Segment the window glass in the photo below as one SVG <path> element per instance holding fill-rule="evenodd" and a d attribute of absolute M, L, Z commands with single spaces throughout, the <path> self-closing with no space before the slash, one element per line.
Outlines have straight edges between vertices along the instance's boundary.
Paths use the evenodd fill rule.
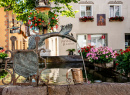
<path fill-rule="evenodd" d="M 130 32 L 129 34 L 125 34 L 125 48 L 128 48 L 130 45 Z"/>
<path fill-rule="evenodd" d="M 112 5 L 110 7 L 110 17 L 121 16 L 121 10 L 120 7 L 122 6 Z"/>
<path fill-rule="evenodd" d="M 79 45 L 78 48 L 79 51 L 79 48 L 86 46 L 91 45 L 91 46 L 95 46 L 96 48 L 102 46 L 107 46 L 107 35 L 105 34 L 87 34 L 89 35 L 85 34 L 87 35 L 78 35 L 78 37 L 77 41 Z M 79 47 L 79 46 L 80 46 L 81 47 Z"/>
<path fill-rule="evenodd" d="M 86 16 L 91 16 L 91 12 L 86 12 Z"/>
<path fill-rule="evenodd" d="M 114 6 L 110 6 L 110 17 L 114 17 Z"/>
<path fill-rule="evenodd" d="M 78 35 L 77 40 L 77 41 L 79 45 L 78 48 L 79 46 L 82 47 L 86 46 L 86 37 L 85 36 L 87 35 Z"/>
<path fill-rule="evenodd" d="M 119 6 L 115 6 L 115 16 L 119 16 Z"/>
<path fill-rule="evenodd" d="M 86 11 L 91 12 L 91 6 L 86 6 Z"/>
<path fill-rule="evenodd" d="M 85 16 L 85 12 L 81 11 L 81 17 Z"/>
<path fill-rule="evenodd" d="M 102 46 L 107 46 L 107 38 L 106 34 L 94 35 L 95 34 L 91 35 L 88 35 L 88 44 L 96 47 L 96 48 Z M 90 37 L 89 38 L 89 36 L 90 36 Z"/>
<path fill-rule="evenodd" d="M 81 6 L 81 17 L 86 16 L 92 16 L 92 6 Z"/>
<path fill-rule="evenodd" d="M 85 12 L 85 6 L 81 6 L 81 10 L 84 10 Z"/>

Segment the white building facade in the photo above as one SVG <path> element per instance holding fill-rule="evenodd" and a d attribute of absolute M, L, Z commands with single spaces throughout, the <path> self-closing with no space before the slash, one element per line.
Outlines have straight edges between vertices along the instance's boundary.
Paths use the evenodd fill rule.
<path fill-rule="evenodd" d="M 57 37 L 55 38 L 51 38 L 50 48 L 51 52 L 53 47 L 53 51 L 51 55 L 68 55 L 68 51 L 65 50 L 70 49 L 76 49 L 76 52 L 73 54 L 78 54 L 77 50 L 81 47 L 92 45 L 96 47 L 103 46 L 107 46 L 113 49 L 125 49 L 125 47 L 130 46 L 130 8 L 129 3 L 130 5 L 130 0 L 121 0 L 117 1 L 113 0 L 92 0 L 88 1 L 88 2 L 84 0 L 80 0 L 79 3 L 71 3 L 71 6 L 72 4 L 74 10 L 79 10 L 79 11 L 75 16 L 75 18 L 71 18 L 61 17 L 59 19 L 60 24 L 58 25 L 65 25 L 69 23 L 72 23 L 73 25 L 72 31 L 71 32 L 76 40 L 77 38 L 77 43 L 73 43 L 75 42 L 68 40 L 70 39 L 64 39 Z M 89 21 L 83 22 L 79 21 L 79 18 L 85 16 L 94 17 L 94 21 Z M 112 17 L 124 17 L 124 20 L 122 21 L 109 21 L 109 18 Z M 60 27 L 57 29 L 60 30 Z M 52 41 L 52 39 L 54 39 L 54 41 Z"/>

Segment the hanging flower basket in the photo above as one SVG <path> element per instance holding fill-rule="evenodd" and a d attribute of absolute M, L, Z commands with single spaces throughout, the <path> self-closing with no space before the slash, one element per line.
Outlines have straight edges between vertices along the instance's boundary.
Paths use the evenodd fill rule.
<path fill-rule="evenodd" d="M 122 17 L 116 17 L 118 16 L 114 17 L 110 17 L 109 20 L 110 22 L 117 21 L 123 21 L 124 19 L 123 15 Z"/>
<path fill-rule="evenodd" d="M 29 17 L 28 24 L 30 25 L 30 29 L 31 27 L 34 31 L 35 27 L 36 27 L 41 30 L 42 28 L 42 26 L 43 24 L 48 25 L 49 23 L 49 19 L 48 15 L 44 12 L 34 11 L 35 12 L 31 12 L 28 17 Z"/>
<path fill-rule="evenodd" d="M 80 17 L 79 20 L 81 22 L 85 22 L 89 21 L 93 22 L 94 21 L 94 17 L 92 16 L 83 16 L 85 17 Z"/>

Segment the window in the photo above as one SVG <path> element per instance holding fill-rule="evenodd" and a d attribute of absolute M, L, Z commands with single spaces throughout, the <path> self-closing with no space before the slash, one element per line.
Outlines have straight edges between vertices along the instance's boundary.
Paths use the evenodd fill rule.
<path fill-rule="evenodd" d="M 110 17 L 121 16 L 121 5 L 110 5 Z"/>
<path fill-rule="evenodd" d="M 96 48 L 102 46 L 107 46 L 107 34 L 84 34 L 86 35 L 82 34 L 84 35 L 78 35 L 77 37 L 77 41 L 79 45 L 78 47 L 77 45 L 79 51 L 79 48 L 81 48 L 85 46 L 92 45 L 90 46 L 95 46 Z"/>
<path fill-rule="evenodd" d="M 81 5 L 80 8 L 81 13 L 80 14 L 81 17 L 86 16 L 92 16 L 93 15 L 92 12 L 92 5 Z"/>

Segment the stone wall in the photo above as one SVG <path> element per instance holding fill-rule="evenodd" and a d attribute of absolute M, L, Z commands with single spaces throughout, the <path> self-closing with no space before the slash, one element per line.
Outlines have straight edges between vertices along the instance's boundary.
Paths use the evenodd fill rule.
<path fill-rule="evenodd" d="M 70 95 L 130 95 L 130 90 L 129 92 L 130 87 L 130 83 L 93 83 L 95 84 L 91 84 L 77 85 L 71 85 L 70 88 Z M 38 87 L 26 86 L 0 86 L 0 95 L 47 95 L 47 88 L 46 86 L 42 87 Z M 66 95 L 66 94 L 68 91 L 67 86 L 65 85 L 52 85 L 48 86 L 48 95 Z"/>

